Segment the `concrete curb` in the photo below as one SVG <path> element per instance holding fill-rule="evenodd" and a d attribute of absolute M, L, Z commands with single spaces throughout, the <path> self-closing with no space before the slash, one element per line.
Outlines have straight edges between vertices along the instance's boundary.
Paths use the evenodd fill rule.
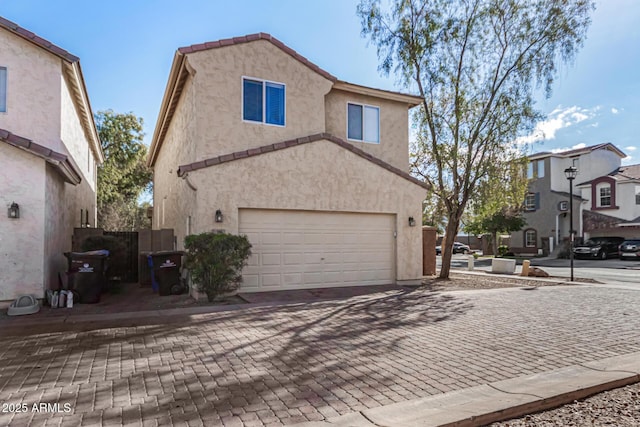
<path fill-rule="evenodd" d="M 471 427 L 480 426 L 554 408 L 602 392 L 640 381 L 640 352 L 639 352 L 554 370 L 529 376 L 516 378 L 380 407 L 328 419 L 327 421 L 297 424 L 298 427 L 346 426 L 353 427 L 389 426 L 402 427 Z"/>

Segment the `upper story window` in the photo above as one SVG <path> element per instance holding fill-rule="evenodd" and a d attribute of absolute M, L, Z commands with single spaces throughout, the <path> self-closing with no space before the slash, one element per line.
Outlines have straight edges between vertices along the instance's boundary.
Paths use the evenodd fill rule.
<path fill-rule="evenodd" d="M 603 207 L 607 207 L 611 206 L 611 186 L 607 184 L 599 188 L 599 198 L 600 206 Z"/>
<path fill-rule="evenodd" d="M 280 126 L 285 126 L 285 84 L 255 79 L 243 78 L 243 120 L 263 123 Z"/>
<path fill-rule="evenodd" d="M 577 169 L 579 169 L 579 157 L 576 157 L 572 159 L 572 166 L 576 168 Z"/>
<path fill-rule="evenodd" d="M 7 67 L 0 67 L 0 112 L 6 112 L 7 84 Z"/>
<path fill-rule="evenodd" d="M 640 205 L 640 186 L 635 186 L 635 199 L 636 205 Z"/>
<path fill-rule="evenodd" d="M 347 108 L 347 139 L 372 143 L 380 143 L 379 134 L 379 107 L 359 104 L 348 103 Z"/>
<path fill-rule="evenodd" d="M 545 174 L 545 170 L 544 159 L 536 160 L 529 162 L 527 169 L 527 179 L 539 178 L 543 178 Z"/>

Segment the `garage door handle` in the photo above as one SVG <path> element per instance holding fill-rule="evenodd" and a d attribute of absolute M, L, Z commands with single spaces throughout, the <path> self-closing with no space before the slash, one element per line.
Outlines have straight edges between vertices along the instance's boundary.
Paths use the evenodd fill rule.
<path fill-rule="evenodd" d="M 325 258 L 321 258 L 321 260 L 325 260 Z"/>

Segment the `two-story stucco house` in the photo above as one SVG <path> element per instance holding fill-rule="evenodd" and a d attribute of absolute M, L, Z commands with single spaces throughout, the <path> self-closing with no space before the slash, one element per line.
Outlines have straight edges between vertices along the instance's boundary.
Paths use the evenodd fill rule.
<path fill-rule="evenodd" d="M 579 188 L 578 184 L 605 175 L 618 168 L 626 155 L 612 143 L 604 143 L 578 149 L 556 153 L 544 152 L 529 156 L 527 176 L 530 180 L 529 191 L 526 196 L 524 217 L 527 223 L 524 229 L 511 234 L 511 250 L 516 253 L 527 254 L 549 253 L 561 242 L 570 238 L 569 197 L 570 186 L 564 171 L 572 166 L 579 170 L 573 186 L 573 227 L 576 237 L 582 236 L 582 208 L 591 199 Z"/>
<path fill-rule="evenodd" d="M 154 228 L 174 228 L 180 249 L 186 235 L 216 230 L 247 235 L 253 246 L 253 254 L 243 274 L 242 292 L 333 286 L 386 284 L 418 281 L 422 275 L 421 205 L 426 193 L 424 184 L 408 175 L 408 110 L 421 102 L 419 97 L 365 87 L 341 81 L 268 34 L 262 33 L 181 48 L 176 52 L 147 161 L 154 171 Z"/>
<path fill-rule="evenodd" d="M 96 167 L 104 160 L 78 58 L 45 40 L 7 20 L 0 18 L 0 204 L 3 208 L 0 218 L 0 301 L 10 300 L 21 294 L 33 294 L 42 298 L 44 290 L 58 285 L 58 273 L 66 271 L 66 261 L 62 253 L 71 250 L 73 227 L 95 225 L 96 209 Z"/>
<path fill-rule="evenodd" d="M 582 198 L 588 202 L 582 204 L 582 219 L 584 238 L 607 236 L 616 236 L 626 238 L 640 238 L 640 164 L 617 167 L 609 173 L 598 177 L 590 181 L 579 183 L 577 187 L 582 193 Z"/>

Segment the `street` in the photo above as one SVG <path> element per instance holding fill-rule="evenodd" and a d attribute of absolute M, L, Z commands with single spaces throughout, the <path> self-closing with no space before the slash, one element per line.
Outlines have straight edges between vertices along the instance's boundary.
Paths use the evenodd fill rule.
<path fill-rule="evenodd" d="M 640 290 L 640 262 L 614 258 L 605 260 L 590 260 L 574 259 L 574 275 L 577 281 L 581 278 L 594 279 L 608 285 L 617 286 L 626 286 Z M 569 259 L 531 258 L 531 265 L 541 268 L 551 276 L 562 277 L 570 277 Z M 468 270 L 468 255 L 455 254 L 452 259 L 452 269 L 459 270 Z M 479 258 L 474 261 L 474 270 L 491 271 L 491 258 Z M 440 269 L 441 263 L 441 257 L 437 256 L 437 268 Z M 517 261 L 517 266 L 521 265 L 522 261 Z"/>

